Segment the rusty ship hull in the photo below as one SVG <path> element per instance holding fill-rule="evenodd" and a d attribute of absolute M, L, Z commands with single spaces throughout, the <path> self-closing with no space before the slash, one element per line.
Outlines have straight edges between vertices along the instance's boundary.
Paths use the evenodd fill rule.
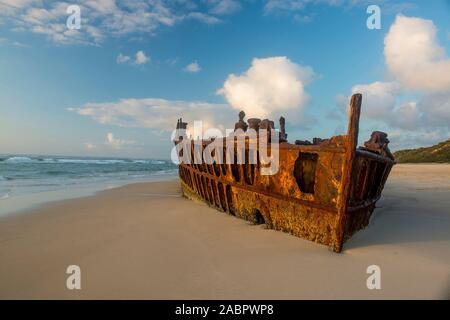
<path fill-rule="evenodd" d="M 393 158 L 372 148 L 357 148 L 359 120 L 362 96 L 357 94 L 351 97 L 347 135 L 335 136 L 316 144 L 293 144 L 283 141 L 279 146 L 279 171 L 273 175 L 261 175 L 259 158 L 257 164 L 251 164 L 247 161 L 243 164 L 192 164 L 180 163 L 179 173 L 183 195 L 187 198 L 204 202 L 210 206 L 234 216 L 248 220 L 258 224 L 264 224 L 269 228 L 286 232 L 296 236 L 329 246 L 334 252 L 341 252 L 344 242 L 357 231 L 367 226 L 391 169 L 395 162 Z M 203 148 L 211 142 L 202 141 Z"/>

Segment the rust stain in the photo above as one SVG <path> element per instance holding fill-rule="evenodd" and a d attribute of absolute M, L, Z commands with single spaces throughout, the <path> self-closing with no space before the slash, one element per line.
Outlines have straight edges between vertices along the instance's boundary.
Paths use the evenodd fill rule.
<path fill-rule="evenodd" d="M 183 195 L 190 199 L 202 201 L 217 209 L 258 224 L 264 223 L 269 228 L 286 232 L 302 238 L 326 245 L 336 252 L 341 252 L 344 242 L 359 230 L 365 228 L 380 196 L 391 169 L 395 162 L 387 146 L 389 142 L 386 133 L 375 131 L 363 147 L 357 148 L 360 110 L 362 98 L 361 94 L 354 94 L 351 99 L 349 111 L 349 122 L 347 134 L 326 139 L 315 138 L 313 142 L 297 140 L 295 144 L 288 143 L 284 125 L 285 119 L 280 117 L 279 171 L 270 177 L 261 175 L 259 157 L 256 164 L 214 164 L 193 164 L 180 163 L 179 170 Z M 255 129 L 269 129 L 274 127 L 274 122 L 267 119 L 261 120 L 253 118 L 248 120 L 248 125 L 244 120 L 245 115 L 242 111 L 234 128 L 246 131 L 248 127 Z M 177 129 L 185 129 L 187 125 L 180 119 L 177 125 Z M 200 142 L 204 149 L 212 140 L 208 140 Z M 225 156 L 226 138 L 223 139 Z M 194 140 L 190 148 L 194 153 Z M 175 141 L 176 145 L 182 138 Z"/>

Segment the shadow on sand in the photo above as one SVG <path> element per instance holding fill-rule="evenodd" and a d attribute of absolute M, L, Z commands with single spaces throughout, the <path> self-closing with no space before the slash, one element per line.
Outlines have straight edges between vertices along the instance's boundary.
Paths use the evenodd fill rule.
<path fill-rule="evenodd" d="M 413 194 L 408 195 L 404 194 L 396 194 L 392 195 L 388 194 L 380 199 L 372 215 L 371 220 L 367 228 L 358 232 L 349 240 L 344 244 L 344 249 L 352 249 L 371 246 L 385 245 L 423 243 L 432 242 L 441 242 L 450 241 L 450 215 L 447 208 L 436 206 L 435 202 L 426 199 L 426 195 L 421 195 L 420 199 Z M 450 258 L 450 249 L 443 250 L 442 254 Z M 447 192 L 441 196 L 449 196 Z M 443 204 L 445 207 L 445 200 Z"/>

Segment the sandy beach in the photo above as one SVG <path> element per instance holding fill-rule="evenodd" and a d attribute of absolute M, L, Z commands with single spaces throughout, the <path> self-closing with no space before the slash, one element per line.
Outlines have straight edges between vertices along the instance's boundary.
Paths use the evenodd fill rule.
<path fill-rule="evenodd" d="M 368 228 L 358 233 L 345 244 L 343 253 L 337 255 L 326 247 L 277 231 L 265 229 L 263 225 L 254 225 L 182 197 L 178 181 L 139 183 L 101 192 L 93 196 L 55 202 L 0 218 L 0 299 L 7 299 L 239 299 L 397 299 L 450 299 L 450 165 L 395 165 Z M 66 267 L 77 264 L 81 269 L 81 290 L 67 290 L 66 285 Z M 368 265 L 378 265 L 381 269 L 381 290 L 368 290 L 366 284 Z"/>

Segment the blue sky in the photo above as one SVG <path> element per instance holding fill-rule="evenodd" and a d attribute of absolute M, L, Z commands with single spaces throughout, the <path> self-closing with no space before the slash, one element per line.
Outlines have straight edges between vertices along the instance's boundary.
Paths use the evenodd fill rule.
<path fill-rule="evenodd" d="M 288 114 L 287 128 L 290 140 L 329 136 L 346 131 L 346 117 L 344 111 L 347 99 L 355 85 L 369 96 L 362 107 L 369 111 L 362 119 L 361 138 L 363 142 L 375 128 L 389 132 L 393 149 L 431 144 L 449 138 L 450 88 L 447 75 L 450 52 L 450 3 L 446 1 L 393 1 L 259 0 L 235 1 L 211 0 L 131 1 L 128 5 L 110 0 L 56 1 L 0 0 L 0 153 L 9 153 L 170 158 L 170 135 L 179 113 L 190 121 L 205 117 L 211 125 L 228 128 L 236 120 L 239 107 L 234 102 L 244 102 L 249 117 L 262 110 L 275 120 L 281 115 Z M 275 70 L 275 74 L 267 73 L 267 78 L 299 80 L 301 92 L 286 89 L 282 94 L 293 98 L 280 101 L 292 106 L 286 109 L 276 103 L 267 107 L 252 106 L 254 100 L 275 101 L 270 92 L 258 92 L 267 87 L 264 79 L 256 79 L 247 73 L 254 66 L 255 70 Z M 65 8 L 71 4 L 81 5 L 81 31 L 67 32 Z M 366 25 L 368 4 L 378 4 L 381 9 L 381 30 L 369 30 Z M 425 52 L 411 61 L 408 51 L 400 62 L 386 52 L 396 52 L 403 47 Z M 425 84 L 436 69 L 438 81 L 428 85 L 415 81 L 407 71 L 416 68 Z M 240 83 L 250 84 L 255 90 L 255 99 L 243 97 L 236 89 Z M 423 31 L 427 40 L 423 42 L 413 35 Z M 400 14 L 407 19 L 395 19 Z M 438 31 L 433 39 L 433 27 Z"/>

